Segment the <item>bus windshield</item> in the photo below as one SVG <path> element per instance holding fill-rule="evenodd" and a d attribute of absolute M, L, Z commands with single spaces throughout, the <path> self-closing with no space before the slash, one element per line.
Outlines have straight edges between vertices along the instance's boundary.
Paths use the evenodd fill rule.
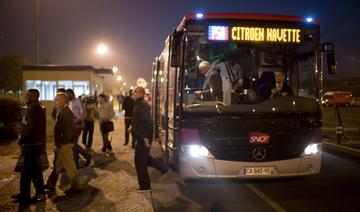
<path fill-rule="evenodd" d="M 210 42 L 206 33 L 188 31 L 186 35 L 184 87 L 184 101 L 185 105 L 189 105 L 211 101 L 221 102 L 225 105 L 260 104 L 267 101 L 280 98 L 299 97 L 303 97 L 318 101 L 320 97 L 320 82 L 319 77 L 321 74 L 318 70 L 316 51 L 317 37 L 315 33 L 308 33 L 304 35 L 304 41 L 300 44 L 239 43 L 233 42 Z M 209 64 L 209 70 L 202 71 L 201 69 L 204 64 Z"/>

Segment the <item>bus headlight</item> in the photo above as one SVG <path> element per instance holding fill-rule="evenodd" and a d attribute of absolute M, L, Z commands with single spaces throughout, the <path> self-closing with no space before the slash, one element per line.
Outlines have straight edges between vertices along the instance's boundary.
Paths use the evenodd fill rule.
<path fill-rule="evenodd" d="M 321 149 L 321 144 L 317 143 L 310 143 L 305 149 L 303 155 L 314 155 L 320 151 Z"/>
<path fill-rule="evenodd" d="M 212 154 L 211 154 L 205 146 L 201 145 L 182 145 L 182 151 L 185 153 L 189 154 L 193 157 L 209 157 L 213 158 Z"/>

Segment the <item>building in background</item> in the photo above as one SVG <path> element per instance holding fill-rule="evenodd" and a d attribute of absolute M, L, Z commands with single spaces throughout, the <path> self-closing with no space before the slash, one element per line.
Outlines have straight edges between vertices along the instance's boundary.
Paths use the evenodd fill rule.
<path fill-rule="evenodd" d="M 61 65 L 27 65 L 23 67 L 23 94 L 27 90 L 33 88 L 40 90 L 40 100 L 47 109 L 48 113 L 53 106 L 53 101 L 56 94 L 56 90 L 59 88 L 63 88 L 67 89 L 70 88 L 74 90 L 76 96 L 79 96 L 83 94 L 90 95 L 94 95 L 102 93 L 104 88 L 104 77 L 107 75 L 112 75 L 113 73 L 111 69 L 105 69 L 103 68 L 97 69 L 92 66 L 86 65 L 69 66 Z"/>

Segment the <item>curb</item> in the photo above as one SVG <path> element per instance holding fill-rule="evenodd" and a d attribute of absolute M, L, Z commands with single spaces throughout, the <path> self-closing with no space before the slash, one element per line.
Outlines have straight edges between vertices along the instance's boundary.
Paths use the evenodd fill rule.
<path fill-rule="evenodd" d="M 355 149 L 340 145 L 334 144 L 335 143 L 325 142 L 323 141 L 322 143 L 324 148 L 327 149 L 339 152 L 345 154 L 360 158 L 360 150 Z"/>

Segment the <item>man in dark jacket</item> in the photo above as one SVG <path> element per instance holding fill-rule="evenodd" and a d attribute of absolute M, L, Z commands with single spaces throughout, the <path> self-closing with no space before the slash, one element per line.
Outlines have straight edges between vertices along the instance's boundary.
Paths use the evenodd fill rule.
<path fill-rule="evenodd" d="M 132 96 L 136 102 L 135 103 L 133 120 L 132 121 L 132 131 L 133 135 L 137 141 L 135 151 L 135 166 L 137 174 L 139 186 L 138 192 L 150 191 L 151 188 L 150 179 L 147 168 L 148 165 L 153 167 L 157 169 L 163 173 L 167 172 L 167 167 L 158 160 L 152 158 L 149 154 L 151 146 L 153 135 L 153 128 L 149 105 L 144 101 L 145 89 L 142 87 L 136 87 Z"/>
<path fill-rule="evenodd" d="M 22 154 L 24 157 L 23 169 L 21 173 L 20 182 L 20 194 L 12 197 L 19 200 L 20 204 L 27 205 L 31 202 L 37 202 L 45 200 L 43 176 L 42 174 L 41 155 L 45 150 L 46 126 L 46 118 L 45 111 L 40 104 L 38 100 L 39 96 L 39 91 L 35 89 L 29 89 L 26 94 L 26 98 L 27 108 L 25 116 L 23 117 L 21 129 L 21 136 L 19 143 L 22 149 Z M 31 200 L 30 196 L 31 194 L 30 189 L 32 180 L 36 190 L 36 194 Z"/>
<path fill-rule="evenodd" d="M 196 91 L 195 94 L 200 95 L 201 95 L 203 100 L 208 101 L 222 101 L 223 97 L 222 84 L 222 79 L 218 70 L 214 69 L 209 62 L 205 61 L 202 61 L 199 65 L 199 69 L 200 73 L 206 77 L 203 87 L 202 91 Z"/>
<path fill-rule="evenodd" d="M 124 145 L 127 145 L 129 141 L 129 130 L 132 124 L 133 112 L 135 101 L 131 98 L 132 94 L 132 90 L 130 90 L 129 93 L 129 95 L 125 97 L 123 102 L 122 109 L 125 110 L 125 141 Z M 132 148 L 135 148 L 135 140 L 133 136 L 132 137 Z"/>
<path fill-rule="evenodd" d="M 57 180 L 60 173 L 64 168 L 71 182 L 71 187 L 76 190 L 82 189 L 82 179 L 79 177 L 75 163 L 73 152 L 74 140 L 77 139 L 75 132 L 75 123 L 74 121 L 75 117 L 67 105 L 68 100 L 65 93 L 58 93 L 55 98 L 55 106 L 58 112 L 57 113 L 56 120 L 54 128 L 54 136 L 56 149 L 55 150 L 55 165 L 53 170 L 46 183 L 45 188 L 48 192 L 54 192 Z"/>

